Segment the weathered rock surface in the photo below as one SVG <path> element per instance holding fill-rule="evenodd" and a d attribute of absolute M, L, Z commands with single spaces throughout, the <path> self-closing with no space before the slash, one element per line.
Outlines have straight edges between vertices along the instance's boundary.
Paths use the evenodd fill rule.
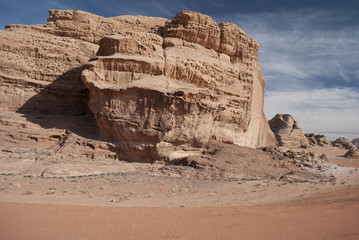
<path fill-rule="evenodd" d="M 309 143 L 298 123 L 290 114 L 275 114 L 277 115 L 270 120 L 269 121 L 269 125 L 271 129 L 275 135 L 279 145 L 281 146 L 292 147 L 296 147 L 307 146 L 310 144 Z"/>
<path fill-rule="evenodd" d="M 305 135 L 310 145 L 315 146 L 326 146 L 330 145 L 331 141 L 327 139 L 328 138 L 324 135 L 320 134 L 309 133 L 305 133 Z"/>
<path fill-rule="evenodd" d="M 46 25 L 8 25 L 5 30 L 0 31 L 0 110 L 27 112 L 33 113 L 35 111 L 45 113 L 79 115 L 83 114 L 87 110 L 88 93 L 80 78 L 81 66 L 94 56 L 98 48 L 98 43 L 103 36 L 121 31 L 157 32 L 159 27 L 164 25 L 166 20 L 162 18 L 154 18 L 138 16 L 123 16 L 111 18 L 105 18 L 77 10 L 49 10 L 49 17 Z"/>
<path fill-rule="evenodd" d="M 212 140 L 244 146 L 255 147 L 275 145 L 275 139 L 269 127 L 263 112 L 264 81 L 257 57 L 258 45 L 256 41 L 247 37 L 243 31 L 233 24 L 227 23 L 218 24 L 208 16 L 194 12 L 182 11 L 165 24 L 163 33 L 123 31 L 115 35 L 107 36 L 101 40 L 97 56 L 84 66 L 82 77 L 84 83 L 90 92 L 89 106 L 96 119 L 103 138 L 116 143 L 121 158 L 135 160 L 175 159 L 197 152 L 202 145 Z"/>
<path fill-rule="evenodd" d="M 357 149 L 353 149 L 355 148 L 348 150 L 344 156 L 344 157 L 352 159 L 359 159 L 359 150 Z"/>
<path fill-rule="evenodd" d="M 359 150 L 359 138 L 356 138 L 352 140 L 351 143 L 357 147 Z"/>
<path fill-rule="evenodd" d="M 358 150 L 356 146 L 353 144 L 347 139 L 343 137 L 341 137 L 332 142 L 332 145 L 336 147 L 338 147 L 342 149 L 354 150 Z"/>

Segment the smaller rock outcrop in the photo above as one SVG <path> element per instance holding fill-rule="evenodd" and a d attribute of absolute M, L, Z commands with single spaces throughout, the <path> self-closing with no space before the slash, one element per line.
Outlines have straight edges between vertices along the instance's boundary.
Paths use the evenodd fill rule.
<path fill-rule="evenodd" d="M 275 135 L 278 142 L 279 146 L 294 147 L 298 147 L 307 146 L 310 144 L 309 143 L 298 123 L 290 114 L 276 114 L 276 116 L 270 120 L 269 119 L 269 124 L 271 129 Z"/>
<path fill-rule="evenodd" d="M 357 147 L 359 150 L 359 138 L 356 138 L 352 140 L 351 143 Z"/>
<path fill-rule="evenodd" d="M 332 146 L 333 146 L 343 149 L 354 150 L 358 150 L 356 146 L 353 144 L 347 139 L 343 137 L 341 137 L 332 142 Z"/>
<path fill-rule="evenodd" d="M 357 149 L 352 149 L 348 150 L 344 156 L 345 158 L 354 159 L 359 159 L 359 150 Z"/>
<path fill-rule="evenodd" d="M 324 135 L 320 134 L 309 133 L 305 133 L 305 137 L 306 137 L 310 145 L 315 146 L 326 146 L 330 145 L 331 141 L 327 139 L 328 138 Z"/>

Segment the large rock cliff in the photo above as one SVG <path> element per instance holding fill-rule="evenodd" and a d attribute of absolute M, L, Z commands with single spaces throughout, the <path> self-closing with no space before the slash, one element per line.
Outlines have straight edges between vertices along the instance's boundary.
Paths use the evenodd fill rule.
<path fill-rule="evenodd" d="M 103 38 L 100 42 L 100 47 L 96 57 L 86 64 L 82 75 L 83 81 L 90 92 L 89 106 L 97 121 L 103 137 L 118 144 L 118 153 L 125 159 L 171 159 L 188 155 L 193 150 L 212 140 L 250 147 L 261 147 L 275 144 L 275 139 L 268 125 L 263 112 L 264 81 L 257 57 L 258 43 L 253 39 L 248 38 L 240 28 L 230 23 L 218 24 L 208 16 L 194 12 L 182 11 L 165 23 L 162 35 L 154 33 L 123 32 Z"/>
<path fill-rule="evenodd" d="M 27 26 L 21 25 L 8 25 L 5 31 L 0 31 L 0 110 L 5 111 L 16 111 L 29 114 L 36 113 L 81 115 L 86 113 L 88 105 L 96 120 L 103 139 L 113 142 L 116 146 L 119 157 L 130 160 L 143 161 L 177 158 L 198 152 L 203 144 L 213 140 L 251 147 L 262 147 L 276 144 L 275 138 L 269 127 L 263 112 L 264 82 L 257 56 L 259 46 L 255 40 L 247 37 L 243 31 L 234 24 L 226 23 L 217 24 L 211 17 L 199 13 L 184 11 L 169 19 L 135 16 L 124 16 L 105 18 L 81 11 L 65 10 L 50 10 L 47 24 Z"/>

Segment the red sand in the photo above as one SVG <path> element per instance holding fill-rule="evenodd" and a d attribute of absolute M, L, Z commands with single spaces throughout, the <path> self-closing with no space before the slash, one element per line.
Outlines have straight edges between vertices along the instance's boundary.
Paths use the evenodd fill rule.
<path fill-rule="evenodd" d="M 281 206 L 235 207 L 175 208 L 136 208 L 60 205 L 5 203 L 0 203 L 0 239 L 127 239 L 222 239 L 355 239 L 359 239 L 359 202 L 357 198 L 349 199 L 331 203 L 321 203 Z"/>

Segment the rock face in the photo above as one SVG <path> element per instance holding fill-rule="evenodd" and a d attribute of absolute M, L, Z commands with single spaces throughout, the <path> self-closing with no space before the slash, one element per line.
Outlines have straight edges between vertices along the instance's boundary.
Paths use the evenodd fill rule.
<path fill-rule="evenodd" d="M 351 159 L 359 159 L 359 150 L 357 149 L 352 149 L 348 150 L 344 156 L 345 157 Z"/>
<path fill-rule="evenodd" d="M 5 31 L 0 31 L 0 110 L 11 111 L 19 111 L 23 113 L 31 113 L 38 112 L 50 114 L 59 114 L 80 115 L 87 111 L 88 92 L 81 80 L 81 66 L 94 56 L 98 49 L 98 45 L 101 38 L 107 35 L 122 31 L 158 32 L 158 27 L 164 25 L 166 19 L 137 16 L 123 16 L 111 18 L 105 18 L 77 10 L 49 10 L 49 17 L 46 25 L 34 25 L 30 26 L 20 25 L 7 25 Z"/>
<path fill-rule="evenodd" d="M 183 11 L 170 20 L 159 18 L 136 16 L 124 16 L 105 18 L 77 10 L 49 10 L 49 17 L 46 25 L 8 25 L 4 31 L 0 31 L 0 111 L 22 112 L 31 119 L 36 119 L 33 114 L 69 115 L 74 116 L 86 115 L 91 111 L 94 115 L 103 138 L 114 143 L 119 156 L 125 159 L 141 161 L 178 158 L 200 150 L 202 145 L 212 140 L 250 147 L 262 147 L 276 144 L 275 138 L 268 125 L 263 112 L 264 81 L 257 56 L 259 46 L 255 40 L 248 38 L 242 30 L 233 24 L 225 23 L 218 24 L 210 17 L 199 13 Z"/>
<path fill-rule="evenodd" d="M 281 146 L 292 147 L 296 147 L 307 146 L 310 144 L 309 143 L 298 123 L 290 114 L 275 114 L 277 115 L 270 120 L 269 121 L 269 125 L 271 129 L 275 135 L 279 145 Z"/>
<path fill-rule="evenodd" d="M 359 150 L 359 138 L 356 138 L 352 140 L 351 143 L 357 147 Z"/>
<path fill-rule="evenodd" d="M 343 137 L 341 137 L 332 142 L 332 145 L 336 147 L 338 147 L 342 149 L 355 150 L 357 150 L 357 147 L 353 144 L 347 139 Z"/>
<path fill-rule="evenodd" d="M 128 160 L 151 161 L 158 159 L 169 160 L 182 157 L 199 150 L 202 145 L 212 140 L 252 147 L 260 147 L 275 145 L 275 138 L 268 125 L 263 112 L 264 81 L 257 57 L 258 45 L 256 41 L 247 37 L 243 31 L 234 24 L 224 23 L 218 24 L 208 16 L 194 12 L 182 11 L 164 24 L 163 32 L 145 32 L 123 31 L 101 39 L 97 55 L 86 64 L 82 73 L 82 80 L 90 92 L 89 107 L 95 116 L 103 138 L 116 143 L 120 157 Z"/>
<path fill-rule="evenodd" d="M 330 140 L 328 140 L 326 136 L 321 134 L 307 133 L 305 133 L 305 135 L 310 145 L 315 146 L 327 146 L 331 144 Z"/>

